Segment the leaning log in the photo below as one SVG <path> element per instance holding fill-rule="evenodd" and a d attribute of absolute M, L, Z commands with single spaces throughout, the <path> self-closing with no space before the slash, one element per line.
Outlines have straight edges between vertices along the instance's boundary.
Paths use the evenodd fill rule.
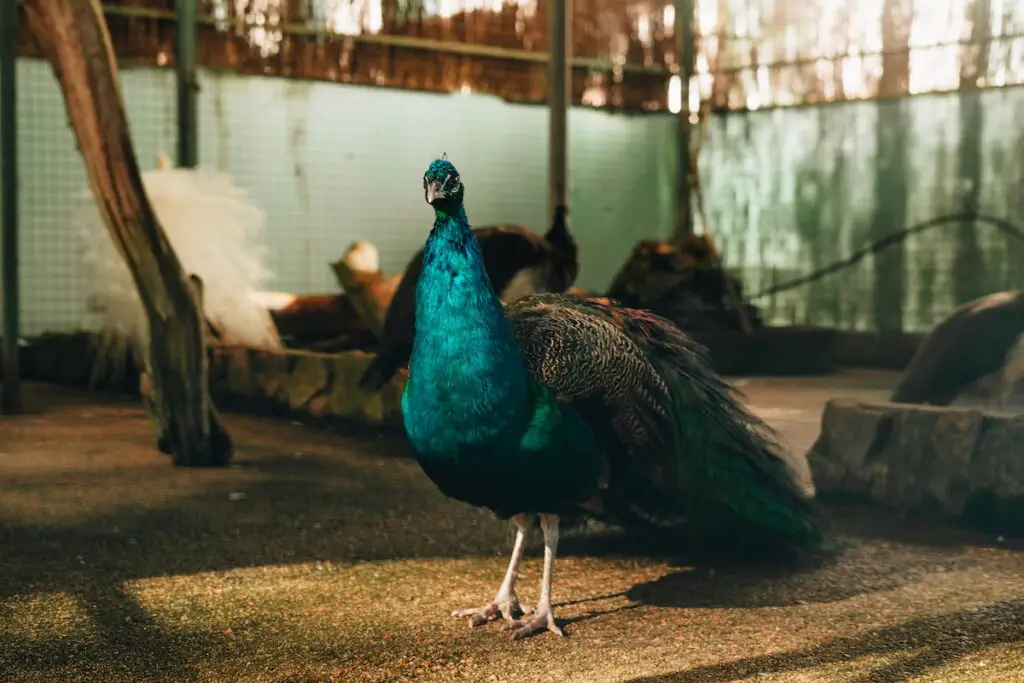
<path fill-rule="evenodd" d="M 23 0 L 27 20 L 56 74 L 98 208 L 118 250 L 131 272 L 149 321 L 149 343 L 145 369 L 152 383 L 153 408 L 158 417 L 158 447 L 172 455 L 174 464 L 184 466 L 227 465 L 234 448 L 210 402 L 206 377 L 205 323 L 194 292 L 146 196 L 131 139 L 110 36 L 98 0 Z"/>
<path fill-rule="evenodd" d="M 291 340 L 321 340 L 351 334 L 365 332 L 369 329 L 346 294 L 327 294 L 297 295 L 278 292 L 262 292 L 255 295 L 258 301 L 264 303 L 281 337 Z"/>
<path fill-rule="evenodd" d="M 342 259 L 330 264 L 339 284 L 364 322 L 379 340 L 382 336 L 388 308 L 402 278 L 401 274 L 390 277 L 385 276 L 379 266 L 379 256 L 375 246 L 365 241 L 357 241 L 351 245 Z"/>

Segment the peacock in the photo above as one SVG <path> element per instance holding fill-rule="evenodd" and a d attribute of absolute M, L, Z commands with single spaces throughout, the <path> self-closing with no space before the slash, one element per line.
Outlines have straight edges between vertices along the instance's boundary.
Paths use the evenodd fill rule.
<path fill-rule="evenodd" d="M 569 230 L 568 212 L 564 205 L 555 208 L 551 227 L 544 236 L 524 227 L 507 225 L 478 228 L 473 231 L 481 247 L 485 267 L 494 288 L 506 304 L 528 294 L 543 292 L 564 292 L 572 285 L 578 273 L 577 247 Z M 387 310 L 384 330 L 375 356 L 360 379 L 360 387 L 375 392 L 386 384 L 399 369 L 407 365 L 412 348 L 416 305 L 415 293 L 422 266 L 422 253 L 418 251 L 410 261 Z"/>
<path fill-rule="evenodd" d="M 494 599 L 483 606 L 454 611 L 476 627 L 501 615 L 517 639 L 547 630 L 562 636 L 552 612 L 552 580 L 561 522 L 591 517 L 610 523 L 645 528 L 703 528 L 711 535 L 732 534 L 737 543 L 770 543 L 778 549 L 793 550 L 820 548 L 822 537 L 813 504 L 792 478 L 768 428 L 741 405 L 733 388 L 710 369 L 706 352 L 663 318 L 647 312 L 620 307 L 607 299 L 545 293 L 527 296 L 505 307 L 495 292 L 463 206 L 465 186 L 451 161 L 432 161 L 423 179 L 426 202 L 435 210 L 435 222 L 423 251 L 422 272 L 417 285 L 415 334 L 401 406 L 407 433 L 422 469 L 445 495 L 513 519 L 517 531 L 507 571 Z M 544 537 L 543 573 L 539 599 L 534 609 L 520 605 L 515 585 L 528 534 L 538 521 Z"/>
<path fill-rule="evenodd" d="M 891 402 L 948 405 L 970 387 L 986 390 L 991 408 L 1005 409 L 1014 387 L 1024 376 L 1024 291 L 1005 291 L 987 295 L 963 304 L 933 329 L 921 343 L 892 397 Z"/>

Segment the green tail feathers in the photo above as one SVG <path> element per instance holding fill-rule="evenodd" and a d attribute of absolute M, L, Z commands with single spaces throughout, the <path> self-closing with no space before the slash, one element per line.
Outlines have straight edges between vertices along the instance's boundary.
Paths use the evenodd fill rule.
<path fill-rule="evenodd" d="M 670 355 L 668 360 L 652 358 L 661 375 L 669 384 L 679 463 L 679 482 L 687 508 L 685 516 L 693 521 L 693 530 L 697 535 L 715 538 L 737 547 L 770 547 L 795 550 L 820 548 L 823 540 L 813 503 L 795 481 L 781 455 L 772 430 L 742 405 L 734 388 L 723 380 L 704 362 L 678 367 Z"/>

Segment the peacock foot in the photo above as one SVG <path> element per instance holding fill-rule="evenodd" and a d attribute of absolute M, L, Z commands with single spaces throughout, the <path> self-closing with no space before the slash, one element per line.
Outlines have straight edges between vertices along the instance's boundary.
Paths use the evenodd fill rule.
<path fill-rule="evenodd" d="M 493 618 L 499 615 L 507 622 L 512 623 L 521 615 L 529 615 L 535 611 L 533 607 L 521 605 L 517 597 L 514 594 L 506 598 L 499 597 L 492 602 L 482 607 L 456 610 L 451 613 L 453 617 L 470 617 L 470 627 L 476 627 L 485 624 Z"/>
<path fill-rule="evenodd" d="M 559 636 L 564 637 L 564 633 L 561 628 L 557 626 L 551 608 L 542 608 L 527 618 L 516 619 L 509 622 L 506 627 L 508 629 L 516 629 L 513 635 L 514 640 L 521 639 L 533 635 L 542 631 L 547 630 Z"/>

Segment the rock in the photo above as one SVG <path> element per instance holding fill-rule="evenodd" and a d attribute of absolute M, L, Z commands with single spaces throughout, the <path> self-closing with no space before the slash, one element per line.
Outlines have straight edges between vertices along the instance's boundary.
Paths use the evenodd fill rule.
<path fill-rule="evenodd" d="M 228 358 L 215 344 L 211 344 L 207 347 L 208 365 L 208 380 L 211 391 L 221 391 L 226 387 L 230 366 Z"/>
<path fill-rule="evenodd" d="M 277 402 L 286 399 L 283 392 L 283 385 L 289 371 L 290 361 L 290 353 L 284 350 L 253 348 L 249 348 L 247 353 L 252 384 L 252 393 L 255 397 Z"/>
<path fill-rule="evenodd" d="M 216 401 L 228 400 L 234 408 L 261 413 L 269 407 L 272 413 L 304 413 L 317 418 L 338 418 L 372 424 L 401 425 L 401 396 L 407 374 L 404 370 L 379 392 L 369 393 L 358 389 L 358 381 L 372 356 L 360 351 L 328 354 L 294 350 L 271 350 L 215 343 L 209 346 L 209 381 L 212 395 Z M 31 340 L 26 352 L 26 378 L 68 385 L 86 384 L 95 357 L 99 337 L 91 333 L 45 335 Z M 140 390 L 147 412 L 154 413 L 153 378 L 134 372 L 132 390 Z"/>
<path fill-rule="evenodd" d="M 742 301 L 742 283 L 732 274 L 726 272 L 718 261 L 713 244 L 706 235 L 690 235 L 679 248 L 653 240 L 646 240 L 639 242 L 611 283 L 606 295 L 626 306 L 650 310 L 667 318 L 686 331 L 701 330 L 739 330 L 744 329 L 736 312 L 725 305 L 730 296 L 730 288 L 738 301 Z M 762 327 L 761 313 L 753 305 L 745 304 L 743 310 L 752 328 Z"/>
<path fill-rule="evenodd" d="M 241 346 L 222 346 L 216 348 L 215 354 L 223 358 L 226 367 L 224 383 L 223 387 L 226 393 L 237 398 L 251 398 L 253 394 L 253 379 L 249 359 L 249 349 Z"/>
<path fill-rule="evenodd" d="M 329 401 L 329 396 L 325 395 L 321 395 L 315 397 L 310 400 L 306 407 L 306 411 L 314 418 L 320 418 L 326 416 L 328 413 Z"/>
<path fill-rule="evenodd" d="M 292 411 L 296 411 L 305 406 L 309 401 L 328 388 L 330 384 L 329 357 L 320 354 L 297 352 L 292 352 L 292 356 L 294 360 L 290 371 L 281 383 L 280 389 L 284 399 Z"/>
<path fill-rule="evenodd" d="M 976 516 L 980 500 L 990 512 L 989 518 L 973 520 L 1008 533 L 1024 533 L 1024 519 L 1015 511 L 1024 507 L 1024 416 L 989 414 L 976 410 L 887 403 L 872 404 L 836 398 L 825 405 L 820 436 L 807 456 L 819 494 L 863 497 L 899 510 L 936 509 L 951 517 Z"/>
<path fill-rule="evenodd" d="M 403 425 L 403 417 L 401 413 L 401 399 L 408 376 L 408 371 L 402 368 L 390 382 L 381 389 L 381 397 L 384 413 L 384 421 L 389 424 L 399 425 Z"/>
<path fill-rule="evenodd" d="M 991 489 L 996 496 L 1001 498 L 1024 497 L 1024 415 L 1009 418 L 986 415 L 970 467 L 969 477 Z"/>
<path fill-rule="evenodd" d="M 362 351 L 350 351 L 333 356 L 331 365 L 333 378 L 328 407 L 329 413 L 338 417 L 353 419 L 374 423 L 384 422 L 383 392 L 374 393 L 366 392 L 359 388 L 358 381 L 373 356 Z"/>

